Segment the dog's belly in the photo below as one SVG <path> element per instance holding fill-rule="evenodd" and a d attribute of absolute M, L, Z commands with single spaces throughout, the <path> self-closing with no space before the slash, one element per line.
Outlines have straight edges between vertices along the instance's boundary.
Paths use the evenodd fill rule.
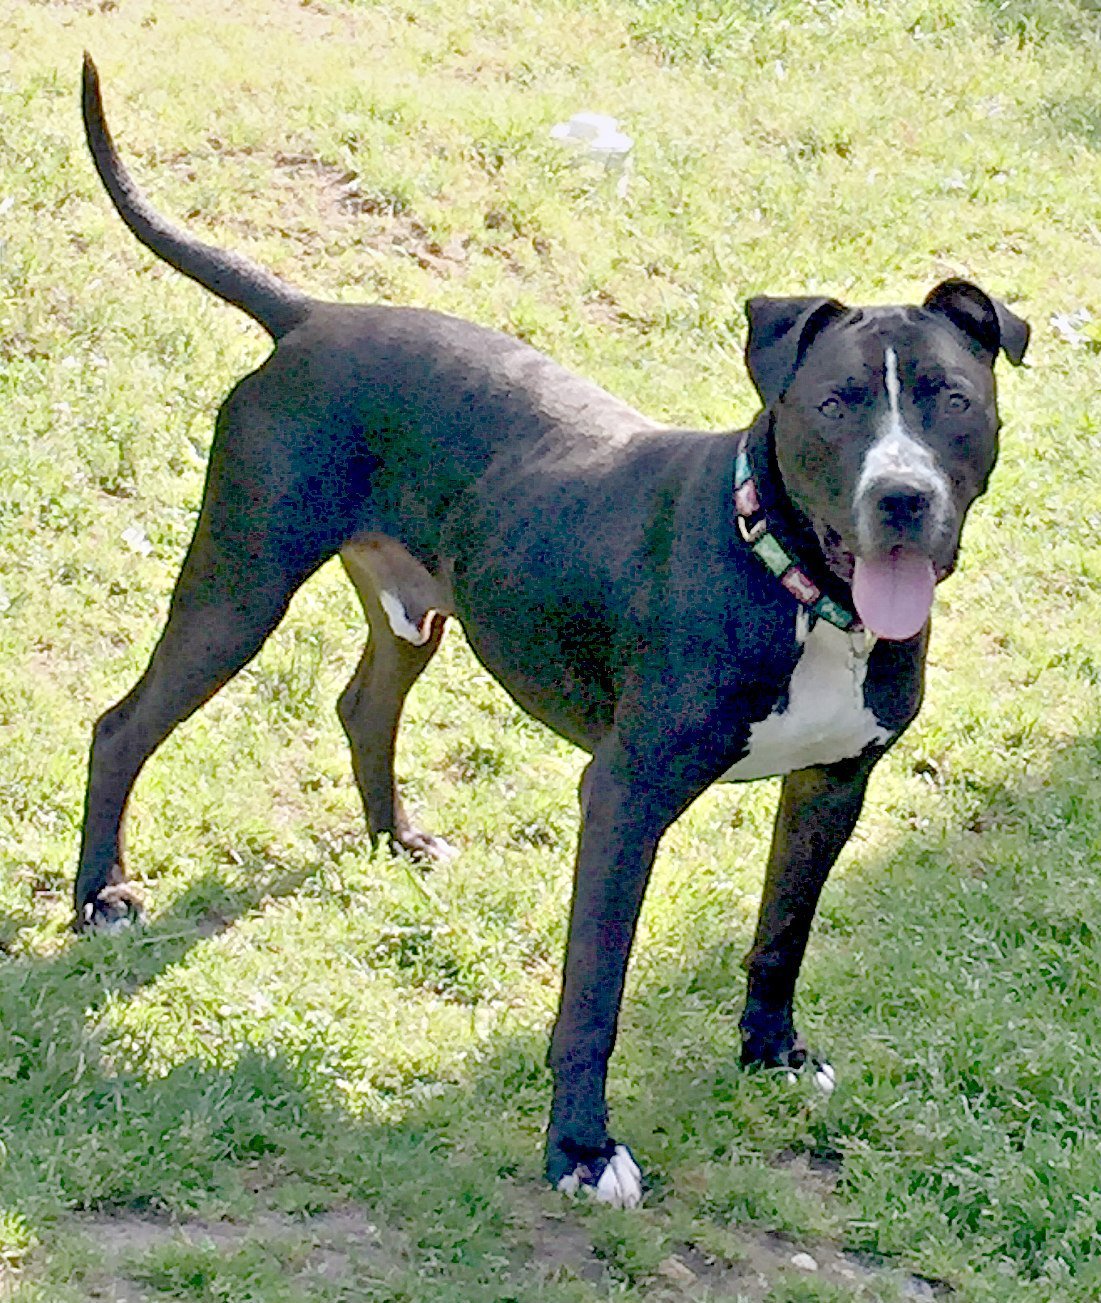
<path fill-rule="evenodd" d="M 541 618 L 539 611 L 521 604 L 511 605 L 506 616 L 496 607 L 473 603 L 461 585 L 456 594 L 459 614 L 469 646 L 481 664 L 524 711 L 579 748 L 592 752 L 613 725 L 615 703 L 614 684 L 597 654 L 586 657 L 581 650 L 586 643 L 594 650 L 606 646 L 607 636 L 585 637 L 585 621 L 557 621 Z M 487 585 L 477 590 L 477 597 L 498 596 L 501 590 Z"/>
<path fill-rule="evenodd" d="M 807 767 L 831 763 L 859 755 L 870 744 L 888 742 L 892 732 L 882 726 L 865 703 L 864 688 L 869 650 L 865 647 L 863 634 L 851 635 L 820 619 L 806 638 L 801 655 L 790 680 L 786 699 L 770 715 L 752 725 L 745 755 L 726 772 L 722 781 L 744 781 L 784 774 Z"/>

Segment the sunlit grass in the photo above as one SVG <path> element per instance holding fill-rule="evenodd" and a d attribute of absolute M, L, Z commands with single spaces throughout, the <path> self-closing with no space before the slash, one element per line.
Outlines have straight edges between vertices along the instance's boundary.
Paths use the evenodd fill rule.
<path fill-rule="evenodd" d="M 1101 70 L 1095 8 L 1085 3 L 602 0 L 598 5 L 294 2 L 29 4 L 0 2 L 0 1172 L 0 1285 L 24 1300 L 102 1297 L 115 1270 L 157 1299 L 551 1299 L 736 1296 L 742 1226 L 847 1246 L 951 1284 L 960 1300 L 1092 1301 L 1101 1287 L 1098 992 L 1101 546 L 1099 385 L 1101 120 L 1091 96 Z M 324 296 L 430 305 L 515 332 L 662 420 L 732 428 L 752 415 L 741 305 L 752 293 L 823 291 L 850 301 L 915 301 L 944 275 L 969 275 L 1033 322 L 1030 368 L 1001 376 L 1004 454 L 991 491 L 970 521 L 961 570 L 938 599 L 926 713 L 876 775 L 866 817 L 825 896 L 799 996 L 801 1024 L 838 1064 L 842 1084 L 828 1105 L 736 1069 L 742 972 L 771 821 L 773 784 L 708 794 L 667 837 L 642 922 L 612 1081 L 613 1125 L 645 1162 L 655 1188 L 637 1218 L 566 1207 L 538 1189 L 547 1032 L 555 1009 L 582 757 L 519 714 L 452 634 L 410 702 L 400 764 L 421 819 L 461 848 L 461 860 L 424 878 L 367 846 L 334 703 L 364 639 L 358 607 L 333 567 L 310 582 L 262 656 L 152 760 L 134 795 L 128 853 L 153 915 L 146 931 L 77 941 L 66 932 L 90 722 L 133 683 L 156 639 L 198 502 L 213 413 L 225 390 L 266 353 L 257 329 L 141 252 L 110 211 L 86 160 L 76 107 L 80 50 L 96 56 L 119 145 L 162 210 Z M 316 1274 L 316 1244 L 263 1231 L 263 1219 L 351 1206 L 379 1223 L 387 1252 L 354 1259 L 348 1284 Z M 570 161 L 549 138 L 550 125 L 583 107 L 616 114 L 637 141 L 630 191 Z M 194 1234 L 127 1249 L 113 1267 L 75 1214 L 254 1227 L 221 1251 Z M 831 1196 L 805 1187 L 781 1159 L 807 1154 L 841 1175 Z M 826 1278 L 775 1279 L 772 1300 L 846 1298 Z M 713 1262 L 694 1290 L 661 1266 L 696 1251 Z M 549 1259 L 547 1236 L 586 1251 Z M 1075 313 L 1079 339 L 1050 322 Z"/>

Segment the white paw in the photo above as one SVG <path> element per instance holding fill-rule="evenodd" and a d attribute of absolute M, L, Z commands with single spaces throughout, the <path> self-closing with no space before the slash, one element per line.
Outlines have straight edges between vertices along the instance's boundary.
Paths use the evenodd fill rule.
<path fill-rule="evenodd" d="M 595 1198 L 616 1207 L 635 1208 L 640 1204 L 642 1196 L 642 1174 L 626 1146 L 618 1144 L 595 1188 Z"/>
<path fill-rule="evenodd" d="M 97 915 L 93 904 L 89 903 L 84 906 L 83 917 L 83 930 L 90 934 L 113 936 L 121 933 L 129 929 L 138 921 L 134 914 L 130 913 L 117 914 L 112 917 L 105 917 L 101 914 Z"/>
<path fill-rule="evenodd" d="M 828 1062 L 823 1060 L 815 1063 L 814 1068 L 814 1084 L 824 1094 L 828 1096 L 832 1093 L 836 1085 L 836 1072 Z"/>
<path fill-rule="evenodd" d="M 458 849 L 441 837 L 415 830 L 407 829 L 401 833 L 394 836 L 394 842 L 413 859 L 439 864 L 452 862 L 457 859 L 460 853 Z"/>
<path fill-rule="evenodd" d="M 618 1144 L 596 1183 L 592 1182 L 590 1168 L 582 1163 L 570 1173 L 560 1179 L 556 1188 L 562 1193 L 573 1195 L 582 1189 L 599 1201 L 614 1207 L 632 1209 L 639 1206 L 642 1198 L 642 1173 L 626 1146 Z"/>
<path fill-rule="evenodd" d="M 802 1076 L 813 1073 L 813 1084 L 823 1095 L 828 1096 L 834 1091 L 837 1081 L 836 1073 L 832 1065 L 823 1060 L 808 1060 L 801 1069 L 784 1069 L 784 1079 L 788 1085 L 796 1085 Z"/>

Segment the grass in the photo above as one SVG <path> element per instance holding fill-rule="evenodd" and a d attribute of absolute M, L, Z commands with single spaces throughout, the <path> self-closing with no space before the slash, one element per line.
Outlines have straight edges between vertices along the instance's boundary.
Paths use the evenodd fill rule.
<path fill-rule="evenodd" d="M 1100 1020 L 1101 508 L 1099 233 L 1089 197 L 1101 191 L 1096 5 L 1081 2 L 544 0 L 531 4 L 320 0 L 0 3 L 0 1197 L 0 1296 L 31 1300 L 497 1300 L 898 1298 L 912 1271 L 964 1303 L 1076 1303 L 1101 1292 Z M 944 275 L 968 274 L 1034 323 L 1031 368 L 1001 377 L 1005 446 L 993 487 L 969 524 L 962 570 L 940 594 L 926 713 L 875 777 L 868 813 L 826 894 L 800 991 L 801 1024 L 838 1064 L 842 1083 L 828 1104 L 735 1068 L 742 974 L 775 796 L 772 783 L 708 794 L 667 837 L 641 925 L 611 1088 L 615 1126 L 646 1163 L 655 1188 L 638 1215 L 565 1205 L 537 1185 L 547 1036 L 556 1003 L 581 757 L 522 716 L 474 663 L 454 630 L 411 701 L 401 765 L 424 823 L 461 846 L 462 860 L 423 879 L 367 846 L 333 703 L 364 638 L 357 605 L 332 567 L 310 582 L 264 653 L 152 760 L 134 795 L 128 851 L 153 914 L 146 930 L 77 941 L 66 932 L 90 723 L 139 673 L 155 640 L 198 502 L 213 412 L 228 386 L 266 352 L 256 328 L 143 254 L 107 208 L 80 141 L 76 79 L 84 46 L 98 58 L 116 136 L 161 208 L 325 296 L 433 305 L 519 334 L 663 420 L 736 427 L 755 409 L 740 356 L 743 300 L 756 292 L 826 292 L 853 301 L 915 301 Z M 559 152 L 548 127 L 582 107 L 616 113 L 637 142 L 629 195 Z M 852 1278 L 791 1268 L 793 1248 L 846 1253 Z M 1081 338 L 1068 340 L 1050 320 L 1077 312 Z"/>

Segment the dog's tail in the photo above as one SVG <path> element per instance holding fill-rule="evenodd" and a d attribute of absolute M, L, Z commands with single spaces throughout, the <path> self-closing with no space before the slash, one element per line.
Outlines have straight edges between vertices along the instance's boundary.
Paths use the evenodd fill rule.
<path fill-rule="evenodd" d="M 304 321 L 311 305 L 310 297 L 244 257 L 204 243 L 160 216 L 136 185 L 118 155 L 104 117 L 98 73 L 90 55 L 84 54 L 82 86 L 82 109 L 87 142 L 99 176 L 113 204 L 125 224 L 141 243 L 182 273 L 254 318 L 276 340 Z"/>

